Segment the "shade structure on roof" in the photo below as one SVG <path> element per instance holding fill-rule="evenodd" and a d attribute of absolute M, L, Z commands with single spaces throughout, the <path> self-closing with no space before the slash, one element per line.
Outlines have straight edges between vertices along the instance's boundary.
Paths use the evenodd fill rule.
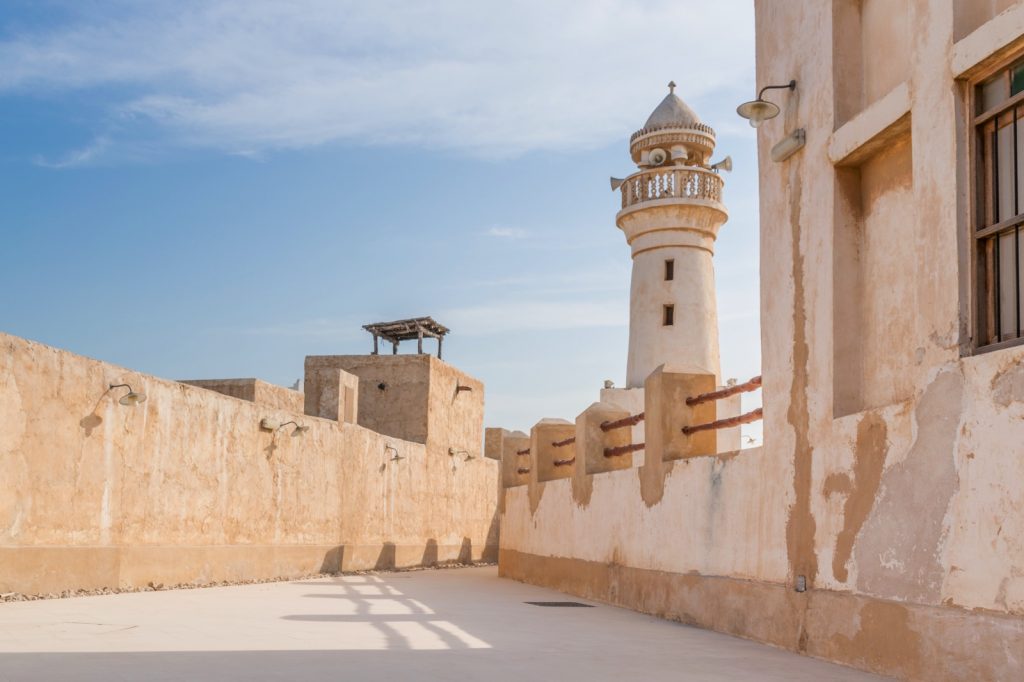
<path fill-rule="evenodd" d="M 378 354 L 378 339 L 383 339 L 393 344 L 393 353 L 397 354 L 398 345 L 401 341 L 416 339 L 418 343 L 418 352 L 422 354 L 422 338 L 427 337 L 438 339 L 438 357 L 441 358 L 441 346 L 443 338 L 450 330 L 446 327 L 436 322 L 432 317 L 427 316 L 386 322 L 380 322 L 364 325 L 363 328 L 372 334 L 374 339 L 374 347 L 373 354 Z"/>

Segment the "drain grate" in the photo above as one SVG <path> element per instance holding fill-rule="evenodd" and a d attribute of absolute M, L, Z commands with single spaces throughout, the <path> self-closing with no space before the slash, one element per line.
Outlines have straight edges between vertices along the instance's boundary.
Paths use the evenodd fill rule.
<path fill-rule="evenodd" d="M 593 605 L 572 601 L 527 601 L 523 603 L 531 605 L 545 607 L 581 607 L 592 608 Z"/>

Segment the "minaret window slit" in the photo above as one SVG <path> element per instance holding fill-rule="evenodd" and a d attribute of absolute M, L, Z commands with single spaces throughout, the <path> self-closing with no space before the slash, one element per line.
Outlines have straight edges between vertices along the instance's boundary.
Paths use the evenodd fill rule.
<path fill-rule="evenodd" d="M 664 281 L 670 281 L 674 280 L 674 259 L 666 259 L 665 262 L 665 272 Z"/>
<path fill-rule="evenodd" d="M 663 305 L 663 326 L 672 326 L 674 323 L 674 305 Z"/>

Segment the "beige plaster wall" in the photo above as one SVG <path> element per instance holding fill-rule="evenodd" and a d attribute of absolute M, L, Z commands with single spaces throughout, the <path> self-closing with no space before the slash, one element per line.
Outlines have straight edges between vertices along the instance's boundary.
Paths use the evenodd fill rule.
<path fill-rule="evenodd" d="M 1001 13 L 1019 6 L 1019 0 L 953 0 L 954 18 L 954 39 L 958 40 L 966 36 Z"/>
<path fill-rule="evenodd" d="M 450 517 L 461 518 L 476 514 L 481 503 L 495 504 L 501 465 L 493 458 L 485 458 L 483 446 L 484 385 L 480 381 L 429 354 L 385 355 L 311 356 L 306 358 L 307 385 L 312 384 L 312 377 L 330 375 L 341 371 L 345 383 L 352 377 L 358 382 L 358 424 L 382 433 L 424 444 L 428 459 L 435 463 L 442 463 L 449 475 L 430 483 L 432 493 L 440 502 L 432 506 L 427 499 L 415 512 L 426 518 L 431 527 L 445 525 Z M 497 544 L 498 528 L 496 522 L 489 529 L 487 543 L 494 548 Z M 481 488 L 477 473 L 485 469 L 492 478 L 490 485 Z"/>
<path fill-rule="evenodd" d="M 1006 528 L 1024 524 L 1024 505 L 1010 493 L 1005 481 L 1024 481 L 1024 429 L 1017 400 L 997 397 L 995 387 L 1024 357 L 1024 349 L 1010 349 L 971 357 L 962 355 L 965 293 L 961 285 L 961 236 L 970 228 L 962 183 L 957 178 L 966 168 L 966 130 L 959 113 L 959 92 L 951 76 L 954 6 L 947 0 L 917 0 L 909 6 L 911 62 L 907 78 L 908 110 L 889 112 L 893 126 L 909 114 L 907 134 L 887 138 L 886 127 L 858 113 L 838 127 L 832 103 L 832 60 L 844 57 L 829 34 L 814 28 L 830 24 L 831 3 L 802 2 L 782 7 L 758 3 L 758 82 L 796 77 L 800 91 L 782 102 L 784 113 L 760 129 L 762 290 L 774 292 L 762 299 L 764 380 L 765 447 L 794 462 L 794 504 L 789 521 L 801 541 L 789 541 L 790 573 L 807 575 L 815 586 L 910 602 L 984 609 L 1020 616 L 1024 611 L 1009 595 L 1024 568 L 1024 543 L 1000 539 Z M 830 138 L 859 137 L 870 147 L 871 136 L 855 130 L 874 126 L 886 144 L 861 164 L 860 216 L 863 226 L 860 285 L 866 322 L 860 333 L 864 401 L 860 408 L 835 418 L 832 393 L 854 351 L 833 354 L 844 328 L 831 322 L 850 311 L 832 305 L 846 283 L 837 277 L 835 230 L 823 229 L 845 210 L 834 178 L 843 171 L 829 155 Z M 782 165 L 768 161 L 769 146 L 796 125 L 807 128 L 807 148 Z M 982 509 L 997 510 L 993 526 L 977 527 Z"/>
<path fill-rule="evenodd" d="M 757 1 L 758 85 L 798 80 L 798 90 L 773 94 L 783 113 L 759 129 L 764 447 L 754 451 L 616 471 L 506 489 L 499 565 L 503 574 L 910 680 L 1024 679 L 1024 368 L 1024 350 L 1020 347 L 974 355 L 969 336 L 971 291 L 962 277 L 968 221 L 966 128 L 956 75 L 972 70 L 996 50 L 1009 54 L 1024 30 L 1023 2 L 999 14 L 985 1 L 967 13 L 948 0 L 912 0 L 907 3 L 907 65 L 898 83 L 876 101 L 842 96 L 842 75 L 864 70 L 863 53 L 854 69 L 835 15 L 858 3 L 812 0 L 788 3 Z M 845 220 L 859 229 L 856 284 L 862 296 L 851 296 L 839 261 Z M 789 132 L 804 127 L 808 146 L 784 163 L 771 162 L 768 150 Z M 837 386 L 849 364 L 856 365 L 857 401 L 837 410 Z M 859 306 L 860 328 L 843 326 L 844 299 Z M 953 41 L 966 13 L 988 21 Z M 852 171 L 858 175 L 852 196 L 847 182 Z"/>
<path fill-rule="evenodd" d="M 834 232 L 832 249 L 834 325 L 834 413 L 839 416 L 886 405 L 911 397 L 921 367 L 916 360 L 918 341 L 916 308 L 920 285 L 916 278 L 904 276 L 916 272 L 916 259 L 910 258 L 917 234 L 913 193 L 912 146 L 909 134 L 889 140 L 884 147 L 855 167 L 836 170 L 837 190 Z"/>
<path fill-rule="evenodd" d="M 358 410 L 359 378 L 335 367 L 318 367 L 314 365 L 306 368 L 304 378 L 304 410 L 306 414 L 336 421 L 354 424 L 358 422 Z"/>
<path fill-rule="evenodd" d="M 530 436 L 520 431 L 511 432 L 502 428 L 492 427 L 486 429 L 485 445 L 486 449 L 485 456 L 501 462 L 501 487 L 524 485 L 528 482 L 532 459 L 530 450 Z"/>
<path fill-rule="evenodd" d="M 836 125 L 841 125 L 866 107 L 879 100 L 905 81 L 910 71 L 912 42 L 906 38 L 912 30 L 911 0 L 835 0 L 829 17 L 837 60 L 830 62 L 835 70 L 834 89 Z M 822 34 L 821 27 L 815 27 Z"/>
<path fill-rule="evenodd" d="M 0 337 L 0 591 L 45 592 L 69 589 L 287 576 L 313 571 L 394 566 L 493 556 L 497 540 L 495 511 L 498 463 L 482 457 L 457 461 L 424 445 L 354 425 L 313 417 L 142 374 L 11 336 Z M 148 401 L 132 408 L 119 405 L 106 386 L 123 381 L 148 394 Z M 306 424 L 310 430 L 294 437 L 289 429 L 272 434 L 258 427 L 263 417 Z"/>
<path fill-rule="evenodd" d="M 483 434 L 484 388 L 482 382 L 429 354 L 308 356 L 305 363 L 307 375 L 340 370 L 358 378 L 358 424 L 378 432 L 425 444 L 446 453 L 450 449 L 478 457 L 482 456 Z"/>
<path fill-rule="evenodd" d="M 430 355 L 353 355 L 349 356 L 306 356 L 305 369 L 307 374 L 328 369 L 341 370 L 358 377 L 359 406 L 357 423 L 373 431 L 420 443 L 426 443 L 428 427 L 428 407 L 430 383 Z"/>
<path fill-rule="evenodd" d="M 785 581 L 787 569 L 784 547 L 774 539 L 785 532 L 788 479 L 759 447 L 732 456 L 699 458 L 666 463 L 658 480 L 649 482 L 647 466 L 588 475 L 593 489 L 585 503 L 574 494 L 572 478 L 538 482 L 505 490 L 505 508 L 501 518 L 501 548 L 535 555 L 573 558 L 602 563 L 613 563 L 655 570 Z M 756 500 L 756 504 L 738 504 L 743 499 Z"/>
<path fill-rule="evenodd" d="M 913 26 L 909 22 L 909 7 L 912 0 L 860 0 L 861 24 L 860 22 L 863 69 L 863 103 L 867 105 L 876 101 L 902 82 L 908 76 L 912 41 L 906 39 Z"/>
<path fill-rule="evenodd" d="M 255 378 L 235 379 L 180 380 L 183 383 L 214 391 L 222 394 L 257 403 L 266 406 L 296 412 L 303 412 L 304 396 L 302 392 L 284 387 L 271 384 Z"/>
<path fill-rule="evenodd" d="M 450 449 L 475 457 L 482 457 L 484 404 L 484 386 L 482 382 L 431 355 L 423 355 L 421 361 L 427 365 L 430 378 L 427 421 L 428 425 L 427 436 L 428 447 L 436 447 L 445 453 Z"/>

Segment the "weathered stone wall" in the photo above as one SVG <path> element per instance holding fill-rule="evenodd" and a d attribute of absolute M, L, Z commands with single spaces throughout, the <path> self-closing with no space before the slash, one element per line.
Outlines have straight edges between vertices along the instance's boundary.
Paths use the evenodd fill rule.
<path fill-rule="evenodd" d="M 359 406 L 357 423 L 373 431 L 421 443 L 427 443 L 431 361 L 431 355 L 337 355 L 333 356 L 307 356 L 305 363 L 306 374 L 328 370 L 341 370 L 358 377 Z"/>
<path fill-rule="evenodd" d="M 855 86 L 834 77 L 852 57 L 841 44 L 833 3 L 758 3 L 758 82 L 797 78 L 797 92 L 781 98 L 784 114 L 763 126 L 761 135 L 762 291 L 766 447 L 795 462 L 790 573 L 807 575 L 815 586 L 919 603 L 948 605 L 1024 616 L 1024 577 L 1024 506 L 1010 490 L 1024 480 L 1024 408 L 1010 389 L 1024 353 L 1020 348 L 972 355 L 970 335 L 970 265 L 961 255 L 970 231 L 967 170 L 970 129 L 963 108 L 964 88 L 953 79 L 1004 46 L 987 37 L 981 50 L 953 41 L 954 5 L 946 0 L 905 1 L 910 33 L 911 58 L 903 79 L 844 122 L 836 120 L 832 91 Z M 841 321 L 858 312 L 840 304 L 848 283 L 837 278 L 842 224 L 851 213 L 863 232 L 858 286 L 867 327 L 844 327 Z M 832 353 L 846 336 L 862 347 L 858 377 L 863 399 L 851 409 L 835 410 L 834 387 L 842 381 L 853 352 Z M 798 125 L 807 129 L 807 147 L 782 165 L 768 161 L 768 149 L 788 131 Z M 989 17 L 991 23 L 976 30 L 989 35 L 999 26 L 1020 37 L 1024 27 L 1024 3 L 1016 11 Z M 875 45 L 874 61 L 901 63 L 904 46 L 881 47 L 865 32 L 864 43 Z M 843 196 L 843 174 L 853 170 L 862 176 L 858 203 Z"/>
<path fill-rule="evenodd" d="M 47 592 L 69 589 L 290 576 L 314 571 L 398 566 L 494 556 L 497 539 L 495 511 L 498 462 L 480 457 L 454 460 L 445 452 L 350 424 L 305 415 L 142 374 L 7 335 L 0 335 L 0 591 Z M 121 406 L 107 385 L 124 382 L 148 395 L 147 401 L 134 407 Z M 305 424 L 310 430 L 293 437 L 290 426 L 274 434 L 258 427 L 262 417 Z M 468 434 L 479 433 L 480 424 L 460 424 Z"/>
<path fill-rule="evenodd" d="M 299 391 L 271 384 L 254 378 L 236 379 L 181 380 L 181 382 L 266 406 L 296 412 L 302 412 L 304 408 L 304 394 Z"/>
<path fill-rule="evenodd" d="M 671 462 L 646 461 L 641 467 L 588 475 L 577 467 L 567 479 L 540 481 L 532 474 L 502 492 L 500 574 L 907 679 L 1017 679 L 1024 671 L 1024 602 L 1020 585 L 1024 574 L 1024 517 L 1018 483 L 1024 480 L 1024 350 L 983 355 L 936 369 L 928 385 L 915 401 L 840 419 L 827 442 L 810 443 L 809 461 L 801 462 L 785 446 L 788 433 L 767 431 L 765 447 Z M 808 591 L 796 592 L 798 575 L 806 578 Z"/>
<path fill-rule="evenodd" d="M 444 453 L 451 451 L 462 453 L 461 457 L 482 457 L 484 405 L 484 384 L 431 355 L 422 355 L 429 367 L 430 383 L 428 403 L 428 447 L 436 447 Z"/>
<path fill-rule="evenodd" d="M 1022 347 L 974 354 L 971 343 L 969 130 L 960 77 L 974 74 L 996 54 L 1024 53 L 1024 2 L 806 0 L 798 2 L 757 1 L 758 86 L 798 81 L 797 91 L 770 93 L 783 112 L 759 130 L 764 447 L 736 454 L 642 467 L 508 488 L 503 503 L 500 569 L 503 574 L 909 680 L 1024 680 L 1024 362 Z M 807 146 L 784 163 L 771 162 L 768 150 L 788 133 L 805 127 Z M 910 28 L 895 45 L 880 13 L 893 12 Z"/>

